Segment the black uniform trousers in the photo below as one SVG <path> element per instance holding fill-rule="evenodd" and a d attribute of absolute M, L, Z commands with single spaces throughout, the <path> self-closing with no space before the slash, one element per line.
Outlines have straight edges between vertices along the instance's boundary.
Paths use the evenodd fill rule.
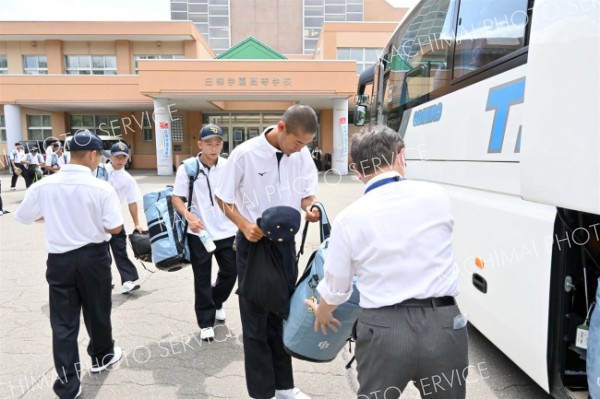
<path fill-rule="evenodd" d="M 242 327 L 246 380 L 248 392 L 251 397 L 257 399 L 269 399 L 275 397 L 275 390 L 286 390 L 294 387 L 292 364 L 291 356 L 285 351 L 283 343 L 283 319 L 244 296 L 239 296 L 240 312 Z M 295 262 L 295 241 L 290 241 L 285 245 L 277 245 L 285 268 L 289 268 L 287 275 L 293 280 L 292 286 L 297 278 L 297 266 Z M 252 267 L 251 263 L 247 266 L 247 259 L 250 243 L 240 231 L 236 236 L 237 252 L 237 265 L 239 281 L 242 281 L 246 267 Z"/>
<path fill-rule="evenodd" d="M 139 275 L 135 266 L 129 258 L 126 250 L 127 238 L 124 226 L 120 233 L 112 235 L 111 240 L 109 241 L 118 271 L 121 277 L 121 283 L 128 281 L 134 281 L 139 279 Z"/>
<path fill-rule="evenodd" d="M 46 277 L 49 287 L 49 305 L 53 342 L 53 352 L 54 362 L 58 377 L 54 385 L 54 391 L 61 398 L 74 398 L 79 388 L 81 371 L 77 337 L 79 330 L 81 309 L 89 338 L 87 352 L 91 357 L 93 366 L 105 364 L 112 359 L 114 343 L 112 338 L 111 313 L 112 302 L 111 297 L 111 259 L 107 242 L 99 244 L 91 244 L 65 253 L 48 255 Z"/>
<path fill-rule="evenodd" d="M 15 167 L 20 169 L 22 171 L 21 175 L 26 182 L 27 182 L 27 177 L 26 179 L 27 171 L 23 164 L 19 163 L 15 163 Z M 17 180 L 18 180 L 19 174 L 15 173 L 13 169 L 13 173 L 11 179 L 11 188 L 15 188 Z"/>
<path fill-rule="evenodd" d="M 208 253 L 198 236 L 188 233 L 188 241 L 194 278 L 195 300 L 195 309 L 197 321 L 200 328 L 204 328 L 213 327 L 215 320 L 215 315 L 216 309 L 220 309 L 225 301 L 229 298 L 235 284 L 237 276 L 236 265 L 236 254 L 233 248 L 234 237 L 214 241 L 216 249 L 213 253 Z M 213 254 L 217 261 L 219 269 L 214 287 L 211 283 L 212 269 L 212 260 Z"/>

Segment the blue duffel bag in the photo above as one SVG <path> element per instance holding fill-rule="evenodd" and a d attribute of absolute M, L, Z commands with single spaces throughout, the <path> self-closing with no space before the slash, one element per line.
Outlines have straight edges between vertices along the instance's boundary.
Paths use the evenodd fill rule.
<path fill-rule="evenodd" d="M 143 196 L 144 208 L 149 232 L 152 256 L 152 261 L 158 269 L 165 271 L 175 271 L 190 263 L 190 257 L 186 234 L 187 226 L 185 219 L 181 217 L 175 209 L 172 203 L 172 195 L 173 189 L 170 185 L 162 189 L 148 193 Z"/>
<path fill-rule="evenodd" d="M 351 337 L 353 327 L 358 317 L 360 309 L 359 304 L 360 296 L 354 281 L 352 294 L 349 300 L 336 308 L 332 315 L 341 322 L 337 332 L 329 331 L 327 335 L 323 334 L 320 329 L 315 333 L 314 328 L 315 318 L 313 312 L 305 303 L 306 298 L 315 301 L 320 301 L 320 297 L 316 287 L 324 275 L 324 262 L 325 262 L 331 227 L 324 208 L 319 202 L 312 207 L 318 207 L 321 215 L 320 226 L 321 245 L 311 256 L 305 269 L 297 284 L 290 301 L 290 311 L 288 319 L 284 321 L 283 338 L 285 350 L 293 357 L 312 362 L 328 362 L 333 360 Z M 308 222 L 306 222 L 303 233 L 302 241 L 298 255 L 298 259 L 302 255 L 307 234 Z"/>

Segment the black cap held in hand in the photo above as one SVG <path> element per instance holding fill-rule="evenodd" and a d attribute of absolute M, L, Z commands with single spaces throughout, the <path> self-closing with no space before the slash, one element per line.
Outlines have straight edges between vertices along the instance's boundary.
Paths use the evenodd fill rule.
<path fill-rule="evenodd" d="M 294 208 L 287 206 L 277 206 L 266 209 L 258 221 L 258 224 L 267 238 L 272 241 L 277 242 L 281 242 L 293 240 L 297 232 L 299 231 L 301 222 L 301 215 L 299 211 Z"/>

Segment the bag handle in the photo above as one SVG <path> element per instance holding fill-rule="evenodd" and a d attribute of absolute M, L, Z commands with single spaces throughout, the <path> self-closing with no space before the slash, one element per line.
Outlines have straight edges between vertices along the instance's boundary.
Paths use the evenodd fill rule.
<path fill-rule="evenodd" d="M 325 241 L 330 236 L 331 230 L 331 226 L 323 204 L 319 202 L 315 202 L 310 208 L 311 212 L 315 208 L 319 209 L 320 215 L 319 225 L 320 227 L 320 237 L 321 243 Z M 300 248 L 296 258 L 296 263 L 298 263 L 300 256 L 304 254 L 304 246 L 306 241 L 309 223 L 310 222 L 306 221 L 304 226 Z"/>

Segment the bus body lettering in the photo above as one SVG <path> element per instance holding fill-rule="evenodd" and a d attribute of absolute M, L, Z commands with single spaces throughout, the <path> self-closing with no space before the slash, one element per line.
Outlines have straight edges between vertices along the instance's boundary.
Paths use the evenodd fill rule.
<path fill-rule="evenodd" d="M 525 81 L 524 77 L 505 84 L 491 88 L 488 95 L 486 111 L 494 110 L 495 112 L 487 153 L 501 153 L 510 109 L 512 105 L 523 103 L 524 99 Z M 515 150 L 520 149 L 520 143 L 516 143 Z"/>

